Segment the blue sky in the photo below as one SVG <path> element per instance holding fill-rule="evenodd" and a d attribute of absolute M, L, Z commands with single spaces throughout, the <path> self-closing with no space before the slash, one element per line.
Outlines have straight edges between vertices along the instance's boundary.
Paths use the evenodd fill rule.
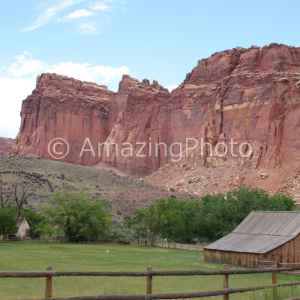
<path fill-rule="evenodd" d="M 217 0 L 213 1 L 191 0 L 109 0 L 105 1 L 81 0 L 0 0 L 0 98 L 0 136 L 15 137 L 19 128 L 21 103 L 34 88 L 36 76 L 44 72 L 53 72 L 84 80 L 106 85 L 116 92 L 123 73 L 138 79 L 158 80 L 160 84 L 171 89 L 183 81 L 187 73 L 191 71 L 199 59 L 206 58 L 215 52 L 240 46 L 248 48 L 252 45 L 262 46 L 275 42 L 300 47 L 299 22 L 300 0 L 283 1 L 274 0 L 252 1 Z"/>

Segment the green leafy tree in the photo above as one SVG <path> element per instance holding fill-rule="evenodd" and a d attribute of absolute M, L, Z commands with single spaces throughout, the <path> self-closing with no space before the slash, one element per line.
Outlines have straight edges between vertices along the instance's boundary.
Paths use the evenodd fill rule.
<path fill-rule="evenodd" d="M 40 237 L 44 235 L 50 235 L 53 233 L 50 229 L 49 221 L 47 220 L 46 216 L 40 213 L 32 211 L 27 209 L 23 209 L 21 213 L 22 217 L 26 218 L 30 226 L 29 235 L 31 238 L 36 237 Z"/>
<path fill-rule="evenodd" d="M 220 194 L 208 195 L 203 197 L 200 205 L 201 209 L 200 217 L 200 227 L 201 235 L 206 236 L 208 239 L 213 240 L 230 232 L 232 228 L 236 227 L 238 223 L 235 219 L 237 208 L 233 205 L 234 199 L 230 197 L 227 198 L 225 194 L 219 193 Z"/>
<path fill-rule="evenodd" d="M 127 221 L 125 225 L 132 228 L 139 234 L 149 239 L 151 244 L 159 234 L 162 238 L 167 238 L 179 242 L 189 243 L 196 239 L 207 238 L 212 241 L 218 239 L 234 230 L 245 218 L 252 210 L 274 210 L 281 211 L 294 209 L 294 203 L 292 198 L 282 194 L 277 194 L 270 198 L 266 191 L 242 185 L 239 188 L 225 194 L 221 193 L 203 196 L 201 202 L 197 200 L 180 200 L 172 198 L 158 200 L 143 209 L 139 209 L 134 212 L 135 218 Z"/>
<path fill-rule="evenodd" d="M 139 209 L 134 212 L 135 216 L 135 218 L 134 219 L 130 219 L 125 222 L 125 226 L 128 228 L 132 228 L 138 234 L 143 237 L 147 237 L 148 238 L 151 245 L 154 243 L 156 236 L 160 233 L 162 228 L 162 223 L 165 221 L 161 218 L 160 214 L 157 209 L 157 202 L 154 204 L 150 204 L 147 208 L 141 209 Z"/>
<path fill-rule="evenodd" d="M 189 243 L 200 236 L 200 226 L 199 228 L 200 220 L 200 204 L 199 200 L 180 200 L 172 198 L 168 198 L 166 203 L 164 212 L 165 220 L 164 225 L 162 229 L 161 235 L 176 242 Z"/>
<path fill-rule="evenodd" d="M 281 211 L 279 210 L 286 211 L 292 211 L 295 207 L 294 201 L 293 201 L 292 197 L 290 197 L 284 194 L 276 194 L 270 198 L 269 201 L 269 210 L 276 210 Z"/>
<path fill-rule="evenodd" d="M 167 200 L 161 199 L 154 202 L 154 203 L 143 209 L 139 209 L 134 212 L 135 218 L 125 221 L 125 227 L 131 227 L 138 234 L 149 239 L 149 243 L 153 244 L 157 236 L 159 235 L 165 238 L 171 239 L 180 242 L 190 242 L 198 236 L 199 212 L 200 214 L 199 204 L 199 200 L 180 200 L 172 198 L 168 198 Z"/>
<path fill-rule="evenodd" d="M 13 207 L 9 205 L 8 205 L 4 208 L 0 208 L 0 235 L 6 236 L 7 235 L 12 235 L 16 233 L 17 233 L 18 229 L 17 225 L 17 221 L 15 217 L 15 209 L 13 209 Z"/>
<path fill-rule="evenodd" d="M 294 204 L 292 198 L 285 195 L 274 195 L 271 199 L 265 190 L 262 190 L 243 185 L 242 184 L 239 188 L 226 194 L 218 193 L 220 194 L 206 195 L 202 197 L 201 205 L 201 222 L 202 234 L 212 240 L 218 239 L 234 230 L 245 218 L 252 210 L 278 211 L 293 210 Z"/>
<path fill-rule="evenodd" d="M 95 200 L 87 196 L 85 192 L 81 191 L 78 193 L 72 191 L 62 190 L 57 190 L 52 196 L 49 201 L 51 206 L 44 206 L 43 209 L 44 213 L 48 216 L 52 224 L 57 227 L 57 230 L 62 232 L 69 238 L 81 235 L 97 237 L 103 237 L 108 235 L 112 227 L 112 222 L 109 214 L 106 209 L 107 201 L 103 199 L 95 201 Z"/>

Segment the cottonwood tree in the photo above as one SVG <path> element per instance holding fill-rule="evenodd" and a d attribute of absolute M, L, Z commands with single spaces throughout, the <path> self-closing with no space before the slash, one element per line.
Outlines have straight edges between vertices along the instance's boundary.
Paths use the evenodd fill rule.
<path fill-rule="evenodd" d="M 203 230 L 202 234 L 207 237 L 212 241 L 216 240 L 228 234 L 234 230 L 247 216 L 252 210 L 273 211 L 289 211 L 293 210 L 295 206 L 292 198 L 282 194 L 277 194 L 271 197 L 270 198 L 267 191 L 256 188 L 253 188 L 249 186 L 241 185 L 239 188 L 225 194 L 220 193 L 211 195 L 206 195 L 202 197 L 200 218 L 202 225 L 200 226 Z"/>
<path fill-rule="evenodd" d="M 4 189 L 3 181 L 0 178 L 0 205 L 3 209 L 10 200 L 13 192 L 10 186 L 8 188 Z"/>
<path fill-rule="evenodd" d="M 23 209 L 22 212 L 22 217 L 25 217 L 29 224 L 30 224 L 29 235 L 31 238 L 38 237 L 38 238 L 48 236 L 49 239 L 53 233 L 53 230 L 50 228 L 49 223 L 45 215 L 42 214 L 28 209 Z"/>
<path fill-rule="evenodd" d="M 139 209 L 134 212 L 135 218 L 127 220 L 124 225 L 128 228 L 131 228 L 138 234 L 143 237 L 146 237 L 153 246 L 156 236 L 161 233 L 162 229 L 162 225 L 164 222 L 164 218 L 157 209 L 156 205 L 151 203 L 147 208 Z"/>
<path fill-rule="evenodd" d="M 14 210 L 12 210 L 9 204 L 8 206 L 4 208 L 0 208 L 0 235 L 6 236 L 8 235 L 12 235 L 16 233 L 18 229 L 17 225 L 17 221 L 14 215 Z"/>
<path fill-rule="evenodd" d="M 15 183 L 11 183 L 12 195 L 12 199 L 16 204 L 18 208 L 17 215 L 17 220 L 20 221 L 22 217 L 22 211 L 24 204 L 28 204 L 28 199 L 33 196 L 35 195 L 35 190 L 32 184 L 28 184 L 22 183 L 23 184 Z"/>
<path fill-rule="evenodd" d="M 76 192 L 64 190 L 57 190 L 48 201 L 51 206 L 43 206 L 43 211 L 48 217 L 53 226 L 59 231 L 63 232 L 66 237 L 71 238 L 81 235 L 93 237 L 104 237 L 108 236 L 112 227 L 112 222 L 109 214 L 106 209 L 107 204 L 107 200 L 103 199 L 95 200 L 87 196 L 84 191 Z"/>
<path fill-rule="evenodd" d="M 152 245 L 159 234 L 162 237 L 181 242 L 189 243 L 194 239 L 199 236 L 199 218 L 200 208 L 198 200 L 180 200 L 172 198 L 168 198 L 167 200 L 161 199 L 156 201 L 145 208 L 134 211 L 135 217 L 126 221 L 125 226 L 133 229 L 138 234 L 148 239 Z"/>
<path fill-rule="evenodd" d="M 126 221 L 124 226 L 131 227 L 138 234 L 149 239 L 150 243 L 154 243 L 155 238 L 159 235 L 164 238 L 168 238 L 177 242 L 190 242 L 196 239 L 201 239 L 205 238 L 213 241 L 222 237 L 233 231 L 245 218 L 251 211 L 256 210 L 285 211 L 293 210 L 295 206 L 292 198 L 282 194 L 277 194 L 271 197 L 266 191 L 242 185 L 239 188 L 225 194 L 221 193 L 208 195 L 203 196 L 201 201 L 197 200 L 181 200 L 170 198 L 166 200 L 162 199 L 156 201 L 145 208 L 136 210 L 134 218 Z"/>

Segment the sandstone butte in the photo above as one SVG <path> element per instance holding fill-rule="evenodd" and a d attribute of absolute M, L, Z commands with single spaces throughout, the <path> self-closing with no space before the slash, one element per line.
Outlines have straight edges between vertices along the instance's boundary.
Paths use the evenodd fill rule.
<path fill-rule="evenodd" d="M 48 149 L 49 142 L 55 138 L 62 138 L 69 142 L 70 152 L 62 161 L 81 165 L 107 165 L 128 173 L 135 174 L 142 177 L 149 182 L 166 186 L 171 190 L 184 191 L 196 194 L 224 191 L 243 183 L 265 188 L 272 192 L 284 191 L 294 196 L 296 201 L 300 200 L 300 48 L 274 44 L 262 47 L 253 46 L 248 49 L 238 47 L 213 54 L 210 58 L 200 60 L 195 68 L 186 77 L 182 84 L 170 93 L 156 81 L 151 84 L 146 78 L 141 82 L 126 75 L 121 80 L 117 94 L 108 90 L 106 86 L 85 82 L 54 74 L 44 74 L 38 76 L 35 90 L 23 103 L 21 112 L 22 122 L 14 148 L 15 152 L 24 153 L 51 159 Z M 231 138 L 235 142 L 233 154 L 237 155 L 240 144 L 247 142 L 252 148 L 243 147 L 243 153 L 249 157 L 232 157 L 230 152 L 224 157 L 217 157 L 213 148 L 211 156 L 209 146 L 200 147 L 201 143 L 210 142 L 213 147 L 218 143 L 222 142 L 229 146 Z M 170 146 L 174 143 L 182 143 L 183 147 L 182 156 L 180 160 L 170 152 Z M 79 155 L 86 137 L 90 141 L 84 149 L 94 149 Z M 120 151 L 126 147 L 121 143 L 132 143 L 133 150 Z M 119 146 L 101 146 L 98 154 L 98 143 L 117 144 Z M 154 146 L 158 143 L 165 143 L 167 147 L 167 154 L 164 146 L 159 146 L 156 154 Z M 199 141 L 198 147 L 193 150 L 185 151 L 187 146 L 192 147 Z M 142 142 L 148 143 L 146 147 L 140 152 Z M 179 145 L 171 149 L 178 154 Z M 63 147 L 57 147 L 57 152 L 64 151 Z M 195 138 L 186 145 L 186 139 Z M 222 153 L 222 146 L 217 149 Z M 137 158 L 137 154 L 145 156 Z"/>

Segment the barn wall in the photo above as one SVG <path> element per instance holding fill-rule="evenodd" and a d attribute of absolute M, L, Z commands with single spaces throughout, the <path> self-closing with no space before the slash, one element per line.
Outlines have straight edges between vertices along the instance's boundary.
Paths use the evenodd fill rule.
<path fill-rule="evenodd" d="M 272 261 L 277 261 L 283 263 L 300 263 L 300 236 L 299 234 L 296 238 L 277 248 L 263 255 L 263 259 L 265 260 Z"/>
<path fill-rule="evenodd" d="M 242 266 L 252 267 L 256 268 L 257 267 L 257 263 L 261 258 L 261 254 L 245 253 L 233 252 L 229 252 L 216 250 L 204 249 L 204 260 L 206 261 L 220 263 L 230 264 Z"/>
<path fill-rule="evenodd" d="M 232 264 L 235 265 L 252 267 L 256 268 L 257 266 L 258 260 L 277 261 L 281 263 L 300 263 L 300 234 L 296 238 L 277 248 L 265 254 L 244 253 L 234 252 L 229 252 L 217 250 L 204 249 L 204 257 L 205 261 L 220 263 Z"/>

